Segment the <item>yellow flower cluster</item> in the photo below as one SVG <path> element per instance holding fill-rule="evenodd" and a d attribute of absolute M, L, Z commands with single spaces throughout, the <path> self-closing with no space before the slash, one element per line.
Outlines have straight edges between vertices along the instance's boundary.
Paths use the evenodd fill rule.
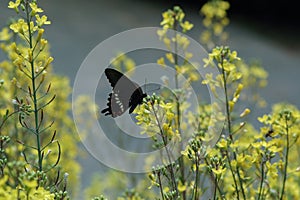
<path fill-rule="evenodd" d="M 50 191 L 46 190 L 42 187 L 37 188 L 37 184 L 38 185 L 36 180 L 30 181 L 24 181 L 24 187 L 18 186 L 15 188 L 10 187 L 12 186 L 7 186 L 6 183 L 9 177 L 6 175 L 0 179 L 0 199 L 11 200 L 19 199 L 21 200 L 25 200 L 29 199 L 34 200 L 42 200 L 40 199 L 47 200 L 53 200 L 55 199 L 55 195 L 50 193 Z"/>
<path fill-rule="evenodd" d="M 209 1 L 203 5 L 200 11 L 200 12 L 204 17 L 203 21 L 202 22 L 206 28 L 207 29 L 202 32 L 200 37 L 200 41 L 207 45 L 208 48 L 211 49 L 217 44 L 222 43 L 228 38 L 228 33 L 224 32 L 224 28 L 229 24 L 229 20 L 227 16 L 227 10 L 229 9 L 230 5 L 227 1 L 221 0 L 212 0 L 214 1 Z"/>

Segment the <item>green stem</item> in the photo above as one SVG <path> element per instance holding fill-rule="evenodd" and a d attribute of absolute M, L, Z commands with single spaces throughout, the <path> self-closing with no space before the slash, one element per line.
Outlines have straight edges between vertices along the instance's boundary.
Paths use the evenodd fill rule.
<path fill-rule="evenodd" d="M 222 200 L 225 200 L 224 193 L 218 184 L 219 183 L 215 183 L 214 179 L 215 181 L 215 177 L 216 178 L 213 172 L 211 170 L 209 173 L 211 181 L 214 181 L 215 187 L 216 187 L 220 195 Z M 204 159 L 206 166 L 209 166 L 210 165 L 208 161 L 207 162 L 207 158 Z"/>
<path fill-rule="evenodd" d="M 1 130 L 6 121 L 13 115 L 18 113 L 20 111 L 16 110 L 18 111 L 13 111 L 15 112 L 11 113 L 5 117 L 3 121 L 1 122 L 0 127 L 0 136 L 1 134 Z"/>
<path fill-rule="evenodd" d="M 164 200 L 164 195 L 162 185 L 160 174 L 160 171 L 158 171 L 158 179 L 159 183 L 160 191 L 162 198 L 162 200 Z"/>
<path fill-rule="evenodd" d="M 213 199 L 216 200 L 217 194 L 216 196 L 217 192 L 217 184 L 218 186 L 217 175 L 215 178 L 215 182 L 214 180 L 215 184 L 214 191 L 214 195 Z"/>
<path fill-rule="evenodd" d="M 229 157 L 229 153 L 230 152 L 226 151 L 227 157 L 227 159 L 229 166 L 233 179 L 235 187 L 235 188 L 237 195 L 237 199 L 241 199 L 239 197 L 239 193 L 237 181 L 232 167 L 230 158 Z"/>
<path fill-rule="evenodd" d="M 170 171 L 172 182 L 172 187 L 173 187 L 172 189 L 176 191 L 176 195 L 178 196 L 179 195 L 176 182 L 174 171 L 172 164 L 171 157 L 169 151 L 167 147 L 167 142 L 165 137 L 164 136 L 161 124 L 158 118 L 157 114 L 153 105 L 152 106 L 153 112 L 158 126 L 160 131 L 160 134 L 162 138 L 167 155 L 170 167 Z"/>
<path fill-rule="evenodd" d="M 244 192 L 243 182 L 241 176 L 240 177 L 239 167 L 237 167 L 237 174 L 239 179 L 240 187 L 242 192 L 243 198 L 245 200 L 246 199 L 245 190 Z M 235 151 L 234 153 L 235 157 L 236 157 Z"/>
<path fill-rule="evenodd" d="M 177 21 L 175 18 L 175 21 L 173 29 L 175 31 L 174 38 L 175 39 L 174 46 L 174 55 L 173 53 L 174 58 L 175 70 L 175 87 L 177 91 L 179 88 L 178 73 L 177 69 L 178 63 L 178 50 L 177 31 Z M 180 135 L 182 135 L 181 132 L 181 121 L 180 123 L 181 118 L 180 103 L 179 99 L 176 94 L 175 99 L 176 97 L 176 103 L 177 121 L 177 129 Z M 180 179 L 183 185 L 185 182 L 184 162 L 183 157 L 180 157 L 178 161 L 179 161 L 180 171 L 181 174 Z M 183 196 L 183 200 L 186 200 L 186 191 L 184 191 L 182 192 Z M 182 149 L 182 145 L 180 148 L 180 152 Z"/>
<path fill-rule="evenodd" d="M 194 193 L 194 198 L 192 199 L 197 200 L 198 198 L 198 190 L 199 174 L 199 160 L 197 154 L 196 157 L 196 163 L 195 161 L 196 167 L 196 174 L 195 179 L 194 190 L 193 195 Z"/>
<path fill-rule="evenodd" d="M 224 56 L 222 55 L 221 63 L 220 63 L 222 67 L 222 73 L 224 84 L 225 99 L 226 109 L 226 115 L 228 127 L 229 136 L 231 141 L 233 141 L 233 137 L 231 131 L 231 124 L 230 109 L 228 97 L 227 84 L 227 79 L 225 71 L 223 64 Z"/>
<path fill-rule="evenodd" d="M 265 164 L 264 160 L 261 164 L 261 179 L 259 191 L 259 195 L 257 200 L 260 200 L 262 193 L 264 178 L 264 172 L 265 174 L 264 169 L 264 162 Z"/>
<path fill-rule="evenodd" d="M 31 72 L 31 76 L 32 92 L 34 108 L 35 127 L 36 139 L 37 143 L 38 159 L 38 165 L 39 171 L 42 171 L 42 160 L 41 141 L 39 131 L 39 121 L 38 110 L 37 93 L 35 79 L 35 74 L 34 60 L 30 60 Z M 29 38 L 29 46 L 31 50 L 33 47 L 33 43 L 32 38 L 33 38 L 30 25 L 30 20 L 29 4 L 28 0 L 25 3 L 26 10 L 26 14 Z M 32 53 L 31 58 L 33 58 L 33 52 L 30 53 Z"/>
<path fill-rule="evenodd" d="M 231 123 L 230 108 L 228 96 L 227 85 L 227 79 L 223 63 L 224 59 L 224 54 L 222 53 L 221 63 L 222 73 L 224 84 L 225 99 L 226 107 L 226 113 L 228 129 L 229 139 L 230 137 L 231 142 L 233 142 L 232 127 Z M 236 170 L 239 181 L 240 186 L 243 197 L 243 199 L 246 199 L 245 190 L 244 192 L 243 183 L 240 174 L 238 166 Z M 235 180 L 235 184 L 238 200 L 239 198 L 239 192 L 237 182 L 236 182 L 234 173 L 230 162 L 230 158 L 228 154 L 227 158 L 229 163 L 233 178 Z M 233 156 L 235 160 L 237 160 L 236 151 L 233 151 Z"/>
<path fill-rule="evenodd" d="M 227 89 L 226 75 L 225 72 L 223 65 L 223 60 L 224 58 L 222 54 L 221 64 L 222 68 L 222 73 L 224 84 L 225 97 L 226 113 L 228 128 L 229 136 L 231 141 L 233 141 L 233 138 L 231 132 L 231 123 L 230 112 L 228 96 Z M 227 155 L 227 158 L 231 173 L 233 178 L 236 191 L 237 195 L 237 199 L 239 199 L 239 192 L 237 183 L 235 175 L 233 171 L 229 154 L 228 150 L 226 151 Z"/>
<path fill-rule="evenodd" d="M 285 186 L 287 177 L 287 168 L 288 164 L 289 148 L 289 132 L 288 121 L 287 117 L 285 118 L 286 122 L 286 128 L 285 126 L 286 132 L 286 147 L 285 162 L 284 170 L 283 185 L 281 192 L 281 195 L 280 200 L 282 200 L 284 195 L 285 190 Z"/>

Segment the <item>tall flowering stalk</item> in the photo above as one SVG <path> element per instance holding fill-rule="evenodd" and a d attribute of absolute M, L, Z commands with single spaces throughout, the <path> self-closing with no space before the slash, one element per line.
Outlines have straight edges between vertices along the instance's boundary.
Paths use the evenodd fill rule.
<path fill-rule="evenodd" d="M 48 67 L 53 60 L 53 57 L 46 57 L 41 58 L 42 53 L 46 46 L 48 41 L 43 38 L 44 31 L 43 26 L 50 23 L 45 15 L 39 15 L 44 11 L 36 5 L 36 1 L 22 0 L 18 0 L 15 2 L 9 2 L 9 8 L 15 9 L 18 14 L 20 8 L 25 15 L 24 19 L 20 19 L 16 22 L 15 22 L 9 26 L 19 38 L 26 46 L 21 52 L 15 43 L 14 45 L 15 57 L 13 61 L 14 64 L 30 81 L 27 87 L 19 86 L 25 93 L 26 104 L 29 106 L 27 110 L 28 114 L 33 113 L 33 124 L 29 124 L 25 116 L 20 113 L 19 121 L 21 125 L 36 137 L 36 147 L 28 146 L 28 147 L 36 150 L 38 159 L 37 164 L 38 171 L 43 171 L 43 165 L 44 149 L 55 141 L 60 149 L 59 142 L 54 140 L 56 132 L 55 131 L 52 138 L 44 147 L 40 136 L 52 126 L 53 122 L 47 125 L 44 124 L 44 109 L 55 99 L 55 95 L 49 98 L 51 85 L 50 83 L 44 92 L 45 93 L 38 97 L 38 90 L 42 89 L 44 80 L 45 80 Z M 16 98 L 16 104 L 19 105 L 23 103 L 19 98 Z M 55 166 L 58 163 L 59 155 L 57 160 Z"/>
<path fill-rule="evenodd" d="M 69 119 L 64 113 L 65 109 L 60 109 L 63 125 L 59 122 L 54 124 L 55 118 L 59 119 L 61 116 L 54 116 L 54 112 L 58 107 L 55 94 L 51 94 L 51 90 L 53 86 L 58 93 L 62 85 L 68 95 L 67 83 L 64 78 L 57 79 L 57 77 L 51 73 L 51 64 L 53 59 L 48 52 L 48 42 L 44 37 L 44 26 L 50 23 L 35 0 L 18 0 L 9 2 L 9 8 L 14 10 L 20 18 L 12 21 L 9 26 L 10 30 L 4 27 L 0 33 L 1 49 L 8 55 L 8 60 L 2 61 L 0 64 L 2 78 L 1 93 L 3 97 L 1 100 L 1 114 L 3 114 L 2 109 L 2 105 L 6 105 L 7 110 L 0 122 L 1 143 L 1 189 L 11 190 L 6 198 L 11 198 L 15 197 L 19 199 L 30 198 L 34 195 L 41 195 L 40 198 L 59 199 L 64 199 L 69 196 L 66 190 L 68 175 L 65 170 L 57 167 L 62 155 L 61 145 L 57 139 L 57 133 L 55 129 L 66 130 L 70 133 L 72 128 Z M 58 86 L 49 82 L 50 76 L 52 81 L 62 84 Z M 59 101 L 65 101 L 65 96 L 59 95 Z M 75 161 L 73 169 L 78 167 Z M 64 177 L 61 176 L 61 172 L 65 172 Z M 75 141 L 69 137 L 70 141 Z M 70 136 L 65 135 L 66 139 Z"/>
<path fill-rule="evenodd" d="M 174 103 L 175 107 L 175 111 L 173 115 L 173 119 L 169 121 L 174 121 L 174 126 L 172 122 L 168 127 L 174 128 L 180 137 L 182 136 L 182 112 L 185 106 L 188 105 L 183 105 L 183 101 L 187 94 L 184 89 L 184 84 L 180 85 L 179 75 L 186 75 L 193 74 L 192 72 L 193 68 L 188 64 L 188 59 L 193 55 L 185 50 L 189 47 L 189 42 L 187 38 L 177 33 L 177 31 L 187 32 L 192 29 L 193 26 L 194 25 L 184 19 L 185 15 L 181 8 L 177 6 L 173 8 L 168 10 L 162 14 L 163 19 L 161 23 L 162 29 L 157 32 L 159 36 L 160 40 L 162 40 L 170 51 L 170 52 L 165 54 L 165 56 L 158 59 L 157 63 L 165 67 L 165 59 L 174 67 L 175 75 L 174 73 L 175 88 L 173 92 L 173 98 L 166 98 L 170 101 Z M 179 181 L 173 177 L 173 190 L 176 191 L 177 198 L 187 199 L 186 190 L 186 185 L 185 164 L 183 159 L 179 157 L 178 164 L 173 165 L 180 170 Z M 183 51 L 186 56 L 182 62 L 180 62 L 178 54 L 179 51 Z M 199 78 L 195 75 L 188 78 L 188 82 L 197 80 Z M 174 35 L 170 37 L 167 33 L 169 29 L 174 31 Z M 183 149 L 180 147 L 179 152 Z M 173 166 L 171 165 L 168 167 L 173 168 Z M 174 169 L 170 170 L 174 172 Z"/>
<path fill-rule="evenodd" d="M 279 199 L 283 199 L 286 197 L 293 198 L 297 198 L 294 195 L 290 185 L 287 188 L 287 182 L 293 180 L 290 176 L 299 177 L 297 171 L 299 171 L 299 160 L 290 157 L 291 153 L 294 157 L 297 150 L 297 145 L 299 145 L 299 137 L 300 133 L 299 129 L 300 121 L 300 115 L 299 111 L 294 106 L 282 104 L 278 104 L 273 107 L 273 113 L 259 117 L 258 120 L 265 125 L 261 129 L 261 133 L 266 139 L 261 138 L 257 141 L 263 141 L 263 143 L 256 143 L 255 147 L 258 148 L 266 147 L 266 151 L 265 155 L 269 157 L 265 166 L 265 172 L 260 186 L 259 199 L 263 199 L 264 197 L 269 196 L 266 183 L 271 179 L 272 180 L 271 185 L 274 189 L 276 197 Z M 278 160 L 272 163 L 276 158 Z M 280 183 L 276 185 L 275 182 Z"/>

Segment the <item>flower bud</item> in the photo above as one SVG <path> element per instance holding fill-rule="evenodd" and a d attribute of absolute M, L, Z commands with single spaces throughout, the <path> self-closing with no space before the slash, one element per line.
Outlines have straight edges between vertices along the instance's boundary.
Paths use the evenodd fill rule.
<path fill-rule="evenodd" d="M 242 117 L 246 116 L 251 112 L 250 109 L 246 108 L 240 115 L 240 117 Z"/>
<path fill-rule="evenodd" d="M 37 41 L 40 41 L 44 32 L 44 29 L 40 29 L 38 30 Z"/>

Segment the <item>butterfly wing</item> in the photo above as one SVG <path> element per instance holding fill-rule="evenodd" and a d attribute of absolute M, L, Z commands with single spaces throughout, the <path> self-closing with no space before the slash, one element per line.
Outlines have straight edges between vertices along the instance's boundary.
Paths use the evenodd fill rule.
<path fill-rule="evenodd" d="M 129 113 L 131 114 L 137 106 L 137 105 L 142 104 L 143 100 L 147 95 L 142 91 L 141 87 L 138 87 L 133 93 L 131 96 L 129 104 L 130 110 L 129 108 Z"/>
<path fill-rule="evenodd" d="M 111 115 L 112 117 L 116 117 L 121 115 L 130 107 L 131 107 L 130 111 L 132 112 L 137 105 L 137 101 L 143 93 L 141 89 L 137 84 L 133 82 L 123 74 L 116 70 L 109 68 L 105 69 L 105 73 L 113 89 L 108 98 L 107 108 L 104 109 L 100 112 L 105 113 L 105 115 Z"/>
<path fill-rule="evenodd" d="M 106 70 L 105 68 L 105 74 L 110 83 L 113 88 L 114 88 L 117 83 L 121 78 L 123 76 L 124 76 L 128 79 L 125 75 L 120 72 L 116 70 L 111 68 L 107 68 Z"/>

